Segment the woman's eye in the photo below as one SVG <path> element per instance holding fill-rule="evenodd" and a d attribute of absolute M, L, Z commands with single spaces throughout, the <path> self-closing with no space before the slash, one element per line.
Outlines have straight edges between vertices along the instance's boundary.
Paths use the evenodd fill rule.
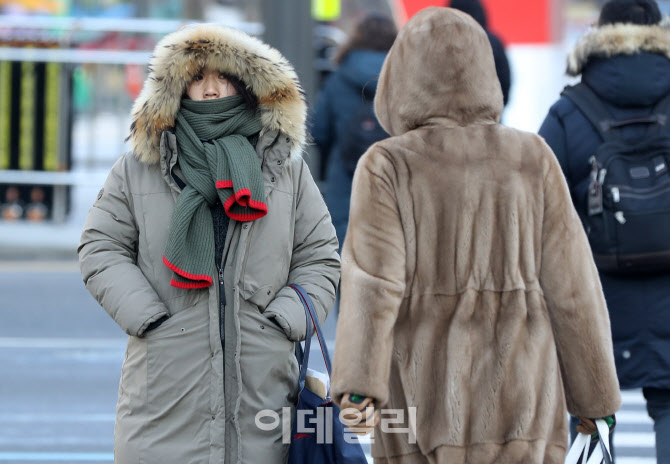
<path fill-rule="evenodd" d="M 219 73 L 219 78 L 225 80 L 227 80 L 227 78 L 225 74 L 221 73 L 220 75 Z"/>
<path fill-rule="evenodd" d="M 201 74 L 194 76 L 194 81 L 199 81 L 203 79 L 203 76 Z"/>

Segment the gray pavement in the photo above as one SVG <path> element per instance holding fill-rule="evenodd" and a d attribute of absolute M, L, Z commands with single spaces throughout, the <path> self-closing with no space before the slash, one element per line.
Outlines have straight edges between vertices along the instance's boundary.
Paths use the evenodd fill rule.
<path fill-rule="evenodd" d="M 125 335 L 91 297 L 85 289 L 75 263 L 71 262 L 3 262 L 0 267 L 0 369 L 3 378 L 0 382 L 0 462 L 14 463 L 73 462 L 112 462 L 114 414 L 118 384 L 125 346 Z"/>
<path fill-rule="evenodd" d="M 118 385 L 127 337 L 91 297 L 82 283 L 75 261 L 0 261 L 0 463 L 89 463 L 112 462 L 114 415 Z M 618 464 L 654 464 L 654 438 L 651 421 L 647 415 L 640 391 L 624 392 L 624 405 L 619 413 L 615 441 Z M 332 354 L 334 347 L 335 317 L 329 317 L 323 329 Z M 319 345 L 314 343 L 310 367 L 324 372 L 323 360 L 317 351 Z M 369 439 L 363 439 L 364 447 L 369 452 Z"/>

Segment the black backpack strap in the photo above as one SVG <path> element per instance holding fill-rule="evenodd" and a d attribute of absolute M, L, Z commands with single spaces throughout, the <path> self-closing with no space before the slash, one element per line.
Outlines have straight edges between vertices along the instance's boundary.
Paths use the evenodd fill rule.
<path fill-rule="evenodd" d="M 616 140 L 620 139 L 619 133 L 615 130 L 619 126 L 609 111 L 594 92 L 583 82 L 573 86 L 567 86 L 561 94 L 571 100 L 591 123 L 598 132 L 604 141 Z"/>

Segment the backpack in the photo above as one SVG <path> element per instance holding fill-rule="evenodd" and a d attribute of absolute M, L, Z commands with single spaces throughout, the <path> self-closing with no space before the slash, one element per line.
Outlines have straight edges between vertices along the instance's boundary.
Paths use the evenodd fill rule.
<path fill-rule="evenodd" d="M 363 89 L 363 97 L 361 102 L 357 108 L 351 114 L 345 125 L 343 132 L 340 137 L 341 141 L 339 149 L 340 158 L 345 169 L 350 175 L 354 172 L 359 159 L 371 145 L 390 136 L 383 128 L 378 121 L 374 112 L 373 102 L 375 93 L 375 89 L 365 88 Z"/>
<path fill-rule="evenodd" d="M 650 115 L 619 120 L 615 120 L 596 94 L 586 84 L 582 83 L 565 89 L 562 93 L 576 105 L 596 129 L 603 141 L 589 161 L 591 167 L 587 195 L 587 208 L 582 220 L 588 236 L 596 265 L 601 271 L 619 274 L 632 274 L 670 271 L 670 176 L 668 168 L 670 161 L 670 132 L 668 115 L 670 111 L 670 95 L 664 97 L 654 107 Z M 624 140 L 621 134 L 622 127 L 641 124 L 649 127 L 643 137 L 632 141 Z"/>

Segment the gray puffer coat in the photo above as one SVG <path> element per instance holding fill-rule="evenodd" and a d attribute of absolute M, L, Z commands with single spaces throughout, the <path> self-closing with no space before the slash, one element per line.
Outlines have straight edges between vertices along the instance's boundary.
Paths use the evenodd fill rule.
<path fill-rule="evenodd" d="M 257 412 L 270 409 L 282 416 L 282 408 L 292 408 L 296 398 L 298 371 L 293 342 L 305 339 L 306 325 L 304 311 L 289 283 L 301 284 L 313 299 L 321 322 L 333 305 L 339 276 L 338 245 L 328 211 L 300 153 L 304 138 L 305 106 L 294 71 L 277 51 L 242 33 L 211 25 L 198 25 L 167 36 L 157 47 L 150 75 L 132 113 L 131 152 L 118 159 L 87 218 L 79 248 L 81 270 L 87 288 L 122 329 L 130 335 L 120 382 L 115 431 L 115 463 L 284 463 L 289 446 L 282 442 L 282 426 L 264 432 L 254 424 Z M 226 300 L 223 343 L 219 329 L 219 285 L 189 290 L 170 286 L 171 272 L 162 262 L 172 213 L 180 189 L 171 175 L 178 158 L 176 138 L 171 130 L 184 89 L 203 65 L 240 77 L 258 98 L 264 127 L 255 149 L 262 162 L 268 215 L 253 222 L 230 221 L 226 237 L 224 279 Z M 145 334 L 148 325 L 168 314 L 169 319 Z M 213 261 L 210 272 L 214 282 L 220 281 Z"/>

